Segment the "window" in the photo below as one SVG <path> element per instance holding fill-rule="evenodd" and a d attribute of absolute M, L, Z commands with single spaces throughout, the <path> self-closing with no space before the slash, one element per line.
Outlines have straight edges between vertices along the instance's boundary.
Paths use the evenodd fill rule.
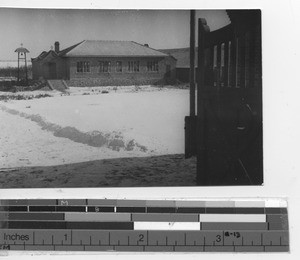
<path fill-rule="evenodd" d="M 99 72 L 102 73 L 106 73 L 111 72 L 111 62 L 109 61 L 100 61 L 99 64 Z"/>
<path fill-rule="evenodd" d="M 128 64 L 128 71 L 131 72 L 139 72 L 139 61 L 129 61 Z"/>
<path fill-rule="evenodd" d="M 77 72 L 82 73 L 86 72 L 90 72 L 90 63 L 87 61 L 81 61 L 77 62 Z"/>
<path fill-rule="evenodd" d="M 148 61 L 147 64 L 147 71 L 150 72 L 158 72 L 159 68 L 158 70 L 158 61 Z"/>
<path fill-rule="evenodd" d="M 121 61 L 117 61 L 116 64 L 116 72 L 122 72 L 122 62 Z"/>

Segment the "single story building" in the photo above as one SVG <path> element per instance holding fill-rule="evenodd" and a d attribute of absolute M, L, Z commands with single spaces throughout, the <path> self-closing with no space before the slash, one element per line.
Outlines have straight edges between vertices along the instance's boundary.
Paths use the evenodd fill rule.
<path fill-rule="evenodd" d="M 169 49 L 165 49 L 159 50 L 173 57 L 177 60 L 176 67 L 176 77 L 180 82 L 184 82 L 185 83 L 189 82 L 190 68 L 190 48 L 189 47 L 185 48 Z M 195 70 L 197 67 L 198 53 L 198 49 L 196 46 L 195 48 Z"/>
<path fill-rule="evenodd" d="M 169 49 L 165 49 L 159 50 L 173 57 L 177 60 L 176 65 L 176 79 L 181 82 L 185 83 L 189 83 L 190 79 L 190 49 L 191 48 L 187 47 L 185 48 Z M 195 47 L 195 74 L 196 76 L 198 65 L 198 47 Z M 217 66 L 217 62 L 216 57 L 213 62 L 213 68 L 215 69 Z M 221 69 L 224 69 L 224 59 L 222 59 L 221 64 Z M 224 47 L 222 44 L 221 49 L 222 47 L 222 53 L 224 53 Z M 217 77 L 214 74 L 209 76 L 211 77 Z M 207 73 L 206 77 L 208 77 L 209 75 Z M 215 70 L 213 73 L 217 73 Z M 215 52 L 217 51 L 215 48 Z M 206 52 L 208 51 L 207 49 Z"/>
<path fill-rule="evenodd" d="M 176 59 L 170 55 L 149 47 L 147 44 L 143 45 L 132 41 L 114 41 L 92 40 L 85 40 L 81 42 L 62 50 L 59 47 L 59 42 L 55 42 L 55 49 L 47 52 L 43 51 L 40 55 L 32 60 L 32 67 L 33 79 L 37 79 L 41 78 L 48 79 L 64 79 L 69 86 L 98 86 L 121 85 L 173 84 L 176 82 Z"/>

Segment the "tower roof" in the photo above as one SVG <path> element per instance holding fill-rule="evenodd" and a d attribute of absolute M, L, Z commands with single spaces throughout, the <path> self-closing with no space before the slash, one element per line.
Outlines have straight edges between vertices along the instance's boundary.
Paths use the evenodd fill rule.
<path fill-rule="evenodd" d="M 23 47 L 20 47 L 16 49 L 15 52 L 22 53 L 29 53 L 29 51 L 27 49 Z"/>

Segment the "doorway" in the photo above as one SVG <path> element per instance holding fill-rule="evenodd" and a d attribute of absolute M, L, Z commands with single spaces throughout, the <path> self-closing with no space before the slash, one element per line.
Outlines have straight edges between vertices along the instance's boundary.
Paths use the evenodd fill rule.
<path fill-rule="evenodd" d="M 48 63 L 43 64 L 43 75 L 45 79 L 57 79 L 56 63 L 52 62 L 48 62 Z"/>

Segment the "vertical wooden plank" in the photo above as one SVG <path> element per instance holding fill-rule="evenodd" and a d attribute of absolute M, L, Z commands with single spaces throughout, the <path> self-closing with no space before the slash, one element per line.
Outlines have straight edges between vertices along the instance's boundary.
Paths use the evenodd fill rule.
<path fill-rule="evenodd" d="M 190 116 L 195 116 L 195 10 L 191 10 L 190 15 Z"/>
<path fill-rule="evenodd" d="M 230 57 L 231 65 L 231 71 L 230 84 L 232 87 L 236 87 L 236 75 L 237 67 L 236 58 L 237 48 L 236 44 L 237 40 L 235 36 L 231 41 L 231 52 L 230 50 L 231 58 Z"/>
<path fill-rule="evenodd" d="M 208 161 L 207 146 L 206 142 L 207 138 L 206 133 L 206 115 L 205 108 L 204 85 L 205 80 L 204 77 L 205 76 L 204 69 L 204 56 L 205 52 L 204 48 L 205 42 L 205 27 L 207 27 L 205 19 L 198 19 L 198 56 L 197 89 L 198 87 L 197 96 L 197 174 L 196 179 L 197 185 L 208 185 Z"/>
<path fill-rule="evenodd" d="M 214 46 L 210 46 L 209 50 L 210 56 L 209 71 L 209 86 L 214 86 Z"/>
<path fill-rule="evenodd" d="M 249 86 L 250 88 L 254 87 L 255 81 L 255 34 L 254 30 L 251 30 L 250 34 L 249 49 Z"/>
<path fill-rule="evenodd" d="M 212 54 L 212 76 L 213 80 L 212 81 L 212 85 L 210 86 L 216 86 L 217 82 L 217 72 L 216 74 L 217 68 L 216 70 L 217 66 L 217 59 L 216 50 L 216 46 L 212 45 L 214 46 L 211 46 Z"/>
<path fill-rule="evenodd" d="M 229 86 L 229 42 L 227 41 L 225 42 L 224 51 L 224 86 L 227 87 Z"/>
<path fill-rule="evenodd" d="M 236 87 L 238 88 L 240 87 L 241 73 L 241 41 L 240 37 L 236 37 Z"/>
<path fill-rule="evenodd" d="M 250 34 L 248 30 L 245 35 L 245 88 L 249 88 L 250 76 L 250 43 L 251 39 L 250 38 Z"/>
<path fill-rule="evenodd" d="M 220 87 L 221 85 L 221 80 L 222 82 L 221 75 L 221 69 L 222 71 L 221 64 L 221 44 L 220 42 L 217 46 L 217 87 Z"/>
<path fill-rule="evenodd" d="M 245 80 L 246 62 L 245 55 L 246 53 L 245 48 L 246 46 L 245 41 L 246 39 L 245 34 L 240 37 L 240 70 L 240 86 L 241 88 L 245 88 Z"/>

